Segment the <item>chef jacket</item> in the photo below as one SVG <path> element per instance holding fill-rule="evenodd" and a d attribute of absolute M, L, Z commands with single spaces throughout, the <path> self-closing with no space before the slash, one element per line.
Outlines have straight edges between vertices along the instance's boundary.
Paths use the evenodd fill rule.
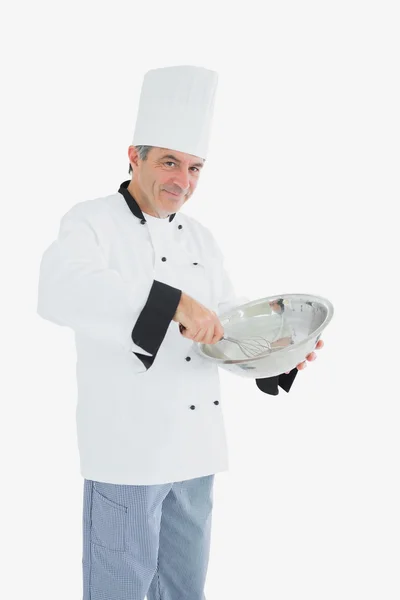
<path fill-rule="evenodd" d="M 212 233 L 196 219 L 181 212 L 160 218 L 144 213 L 128 190 L 128 180 L 121 183 L 117 193 L 76 203 L 61 219 L 58 237 L 44 252 L 40 266 L 37 312 L 43 318 L 74 330 L 77 356 L 76 368 L 78 399 L 76 409 L 76 421 L 81 475 L 87 479 L 110 483 L 144 485 L 180 481 L 228 470 L 227 442 L 222 410 L 218 366 L 193 351 L 194 342 L 182 336 L 177 322 L 172 321 L 183 291 L 218 315 L 249 300 L 243 296 L 237 296 L 224 264 L 223 256 Z M 258 388 L 269 394 L 278 395 L 278 385 L 288 392 L 297 372 L 295 368 L 290 374 L 256 380 Z"/>

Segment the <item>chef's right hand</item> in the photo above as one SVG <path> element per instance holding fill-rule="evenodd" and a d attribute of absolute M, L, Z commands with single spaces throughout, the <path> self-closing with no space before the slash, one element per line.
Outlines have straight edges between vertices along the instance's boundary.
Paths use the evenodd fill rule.
<path fill-rule="evenodd" d="M 221 340 L 224 334 L 223 328 L 216 313 L 208 309 L 191 297 L 182 292 L 181 299 L 174 316 L 172 320 L 179 323 L 184 327 L 180 327 L 182 336 L 197 342 L 208 344 L 214 344 Z"/>

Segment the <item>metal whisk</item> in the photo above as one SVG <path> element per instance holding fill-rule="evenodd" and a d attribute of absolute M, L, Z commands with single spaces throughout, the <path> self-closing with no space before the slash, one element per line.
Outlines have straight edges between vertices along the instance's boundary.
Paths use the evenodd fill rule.
<path fill-rule="evenodd" d="M 240 340 L 227 336 L 223 336 L 220 341 L 225 340 L 234 343 L 238 345 L 242 353 L 248 358 L 252 358 L 267 351 L 271 351 L 271 343 L 267 340 L 261 336 L 257 336 Z"/>
<path fill-rule="evenodd" d="M 272 346 L 270 342 L 261 336 L 257 336 L 249 338 L 245 338 L 240 340 L 233 338 L 229 336 L 223 336 L 218 343 L 222 340 L 237 344 L 244 355 L 249 358 L 253 358 L 267 351 L 271 351 Z M 181 333 L 186 329 L 182 324 L 179 324 L 179 328 Z"/>

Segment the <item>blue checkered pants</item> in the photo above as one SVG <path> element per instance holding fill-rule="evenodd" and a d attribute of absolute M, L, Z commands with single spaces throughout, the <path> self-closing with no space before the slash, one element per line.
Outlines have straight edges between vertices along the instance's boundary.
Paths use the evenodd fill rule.
<path fill-rule="evenodd" d="M 209 557 L 214 475 L 179 482 L 156 485 L 123 485 L 100 482 L 84 479 L 83 510 L 83 600 L 165 600 L 205 600 L 204 589 Z"/>

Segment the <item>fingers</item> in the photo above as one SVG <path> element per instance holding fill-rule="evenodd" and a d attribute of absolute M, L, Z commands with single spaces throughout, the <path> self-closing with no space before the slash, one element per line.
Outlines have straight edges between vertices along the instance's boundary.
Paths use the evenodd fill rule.
<path fill-rule="evenodd" d="M 192 339 L 196 342 L 206 343 L 205 340 L 207 329 L 205 328 L 201 329 L 200 329 Z"/>
<path fill-rule="evenodd" d="M 217 317 L 217 321 L 215 325 L 211 328 L 207 330 L 207 333 L 203 341 L 203 343 L 212 345 L 217 343 L 222 339 L 224 335 L 224 331 Z"/>
<path fill-rule="evenodd" d="M 205 338 L 204 343 L 212 345 L 218 343 L 222 338 L 224 334 L 224 332 L 222 327 L 219 322 L 218 320 L 214 327 L 209 329 Z"/>
<path fill-rule="evenodd" d="M 306 360 L 298 364 L 297 367 L 298 370 L 304 370 L 307 366 L 307 361 L 311 362 L 317 359 L 317 356 L 315 352 L 311 352 L 310 354 L 306 356 Z"/>
<path fill-rule="evenodd" d="M 184 338 L 192 340 L 193 338 L 193 333 L 191 333 L 186 327 L 185 329 L 181 331 L 181 334 Z"/>
<path fill-rule="evenodd" d="M 223 329 L 219 326 L 215 325 L 217 326 L 209 328 L 204 328 L 200 329 L 197 333 L 192 339 L 197 342 L 205 344 L 214 344 L 221 340 L 224 334 Z"/>
<path fill-rule="evenodd" d="M 306 361 L 299 363 L 296 368 L 299 370 L 303 370 L 305 369 L 307 365 Z M 291 372 L 289 371 L 287 372 L 285 373 L 288 374 Z"/>
<path fill-rule="evenodd" d="M 207 344 L 205 345 L 216 343 L 223 337 L 224 333 L 223 328 L 215 311 L 209 310 L 199 303 L 191 299 L 191 311 L 187 310 L 187 314 L 185 313 L 179 318 L 186 318 L 185 322 L 186 328 L 182 331 L 181 325 L 180 328 L 181 334 L 188 339 L 198 343 Z"/>
<path fill-rule="evenodd" d="M 307 360 L 311 362 L 317 359 L 317 356 L 315 352 L 312 352 L 306 356 L 306 360 L 298 364 L 297 367 L 298 370 L 304 370 L 307 366 Z M 317 344 L 315 348 L 315 349 L 319 349 L 323 347 L 324 343 L 322 339 L 320 339 Z M 290 374 L 290 371 L 284 373 Z"/>

